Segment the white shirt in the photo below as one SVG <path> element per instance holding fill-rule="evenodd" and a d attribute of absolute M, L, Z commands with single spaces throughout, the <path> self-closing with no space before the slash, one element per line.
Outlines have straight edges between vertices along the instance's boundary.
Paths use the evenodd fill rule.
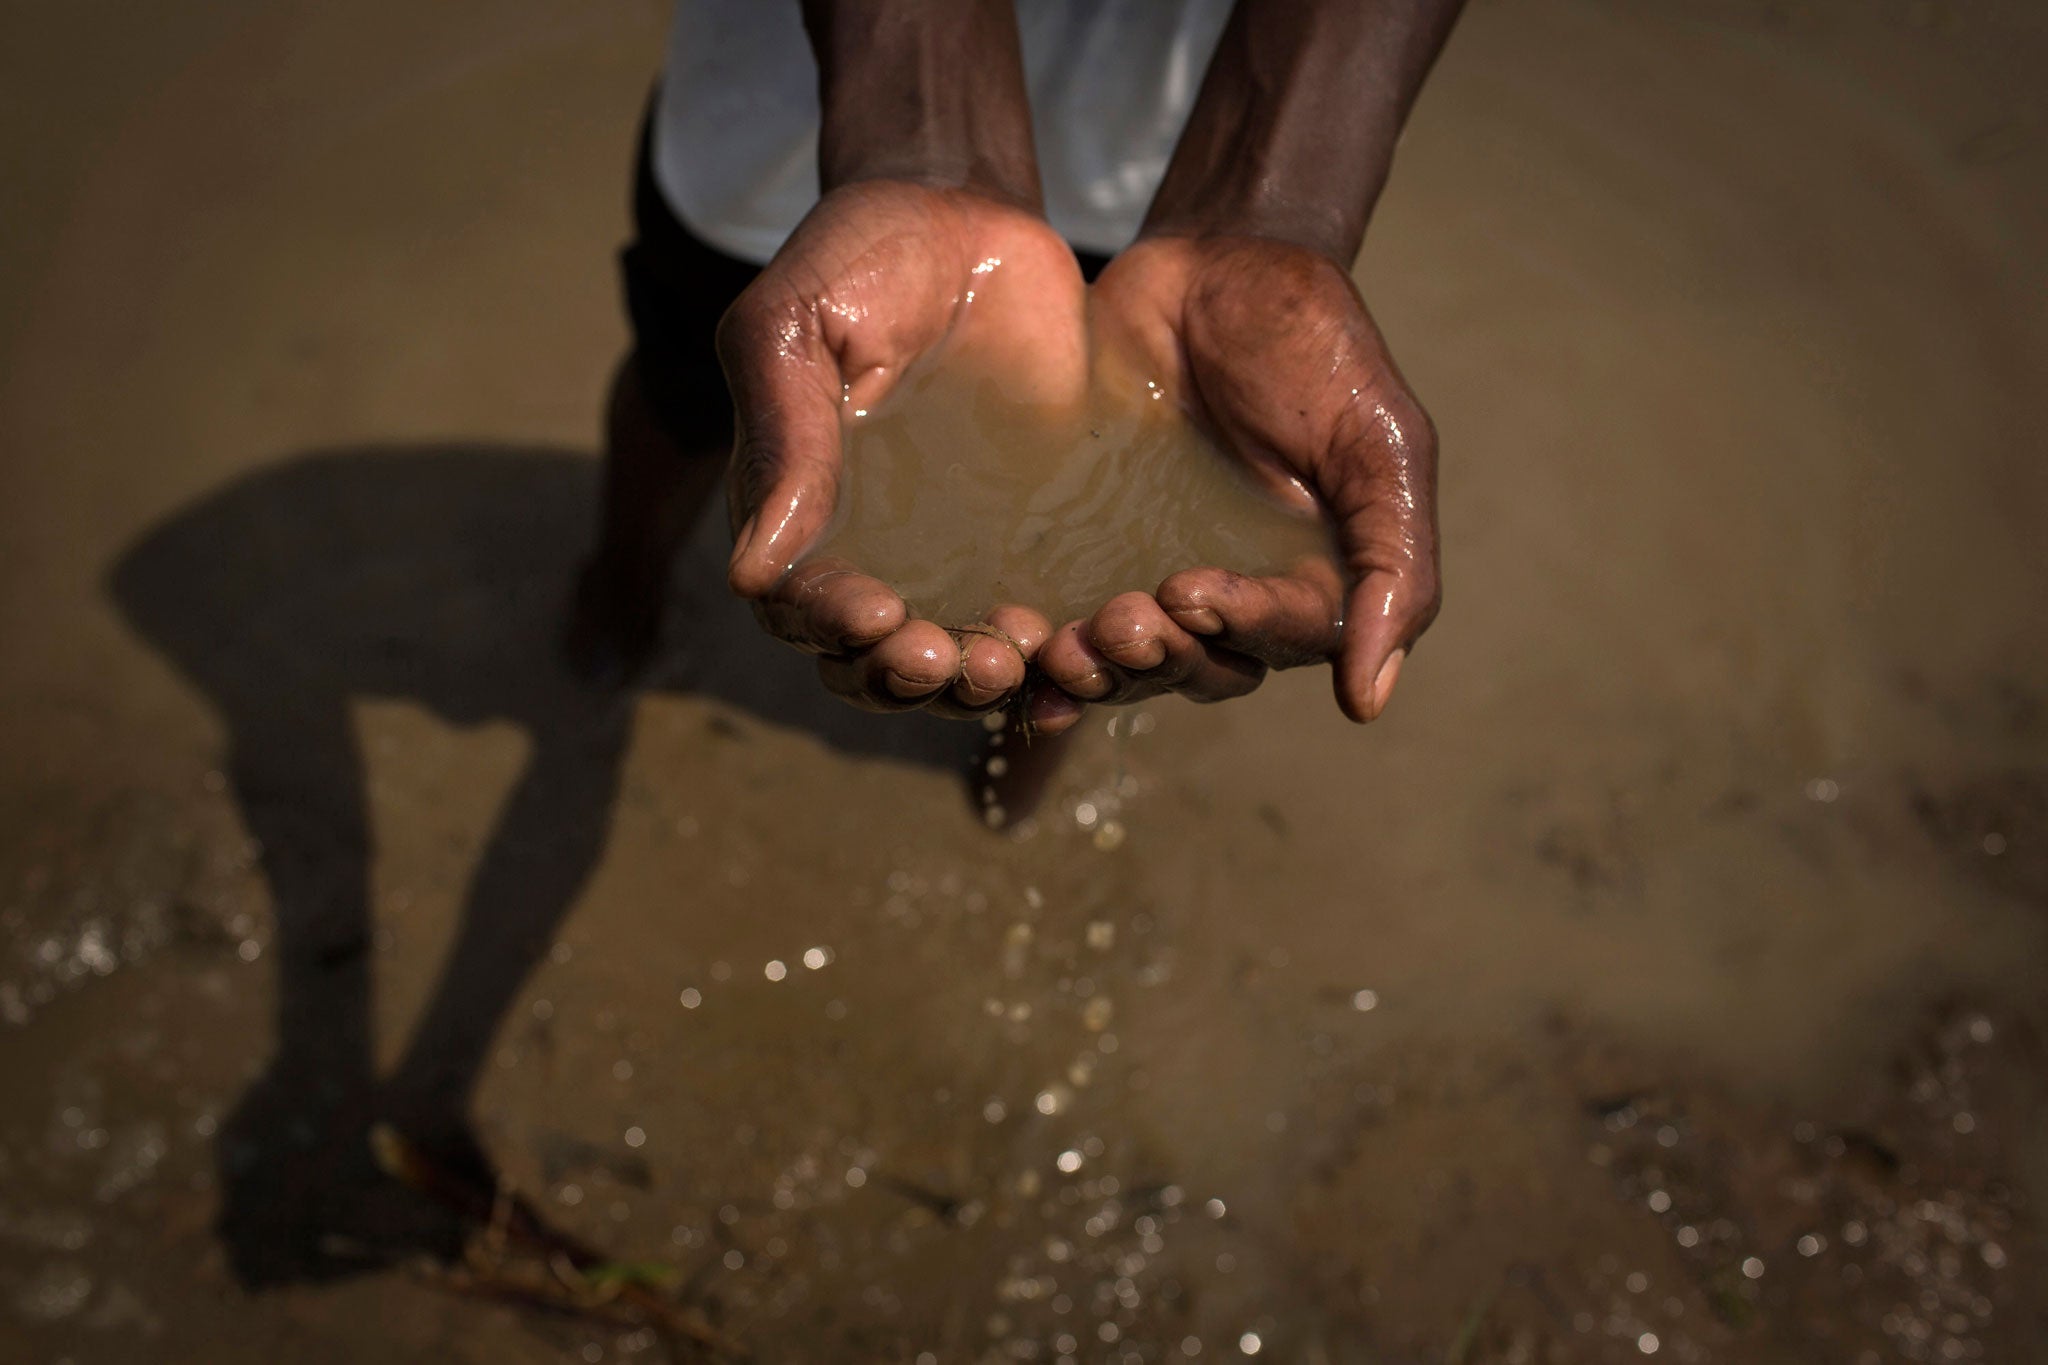
<path fill-rule="evenodd" d="M 1230 0 L 1016 0 L 1047 218 L 1077 248 L 1110 255 L 1132 240 L 1176 143 L 1230 8 Z M 819 196 L 817 73 L 796 0 L 678 0 L 655 117 L 653 151 L 655 177 L 672 209 L 697 235 L 731 255 L 764 264 Z"/>

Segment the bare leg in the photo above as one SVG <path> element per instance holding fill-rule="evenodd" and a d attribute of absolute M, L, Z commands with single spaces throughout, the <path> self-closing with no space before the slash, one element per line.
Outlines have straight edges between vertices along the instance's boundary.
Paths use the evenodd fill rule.
<path fill-rule="evenodd" d="M 598 542 L 579 579 L 568 641 L 571 660 L 584 675 L 618 682 L 640 671 L 657 645 L 669 571 L 681 544 L 721 480 L 726 464 L 723 451 L 690 449 L 666 432 L 648 396 L 641 353 L 634 351 L 624 358 L 615 374 L 607 406 L 605 456 Z"/>

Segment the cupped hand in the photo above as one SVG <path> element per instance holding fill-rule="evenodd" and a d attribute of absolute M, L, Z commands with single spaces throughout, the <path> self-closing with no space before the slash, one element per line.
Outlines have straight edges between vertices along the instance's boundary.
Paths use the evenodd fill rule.
<path fill-rule="evenodd" d="M 982 194 L 897 180 L 866 180 L 827 193 L 721 322 L 717 344 L 735 402 L 736 444 L 727 487 L 735 541 L 728 579 L 772 634 L 817 655 L 826 687 L 858 705 L 883 711 L 920 707 L 964 715 L 1000 707 L 1016 694 L 1051 625 L 1040 612 L 1020 604 L 996 607 L 981 628 L 955 632 L 911 616 L 897 591 L 845 561 L 804 556 L 829 526 L 842 482 L 843 425 L 880 404 L 909 369 L 942 349 L 1007 376 L 1010 389 L 1049 406 L 1070 402 L 1086 384 L 1083 284 L 1072 252 L 1038 215 Z"/>
<path fill-rule="evenodd" d="M 1334 521 L 1342 563 L 1306 559 L 1284 575 L 1256 579 L 1212 566 L 1193 566 L 1166 579 L 1153 594 L 1129 593 L 1111 600 L 1087 620 L 1067 623 L 1037 653 L 1036 668 L 1047 682 L 1030 699 L 1030 719 L 1046 731 L 1072 725 L 1086 702 L 1124 702 L 1172 691 L 1200 700 L 1220 700 L 1256 688 L 1266 668 L 1331 662 L 1339 707 L 1354 721 L 1371 721 L 1385 709 L 1408 650 L 1435 617 L 1440 600 L 1435 517 L 1436 438 L 1430 420 L 1401 376 L 1348 273 L 1323 253 L 1268 238 L 1163 236 L 1143 239 L 1114 260 L 1091 290 L 1091 320 L 1098 344 L 1130 354 L 1223 445 L 1281 491 L 1316 500 Z"/>

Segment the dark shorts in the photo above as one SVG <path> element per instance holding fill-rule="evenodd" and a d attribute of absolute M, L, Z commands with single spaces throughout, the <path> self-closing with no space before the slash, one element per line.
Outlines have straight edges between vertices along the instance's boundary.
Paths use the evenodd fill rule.
<path fill-rule="evenodd" d="M 732 444 L 731 404 L 716 353 L 715 334 L 719 319 L 762 268 L 724 253 L 692 233 L 671 209 L 655 179 L 652 158 L 652 105 L 640 131 L 632 196 L 633 239 L 620 253 L 623 288 L 634 339 L 636 362 L 655 414 L 665 428 L 684 448 L 723 452 Z M 1108 262 L 1094 253 L 1076 252 L 1084 276 L 1092 282 Z"/>

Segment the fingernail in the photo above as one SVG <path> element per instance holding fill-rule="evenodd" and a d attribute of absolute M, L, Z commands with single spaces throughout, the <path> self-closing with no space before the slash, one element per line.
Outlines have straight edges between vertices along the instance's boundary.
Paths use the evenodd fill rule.
<path fill-rule="evenodd" d="M 1167 655 L 1166 645 L 1161 641 L 1154 639 L 1142 639 L 1102 650 L 1120 667 L 1133 672 L 1148 672 L 1164 663 Z"/>
<path fill-rule="evenodd" d="M 893 670 L 884 669 L 885 688 L 897 699 L 909 700 L 935 692 L 944 686 L 945 682 L 931 683 L 908 677 Z"/>
<path fill-rule="evenodd" d="M 1384 662 L 1375 678 L 1372 689 L 1372 716 L 1376 719 L 1386 708 L 1397 681 L 1406 653 L 1405 649 L 1397 649 Z"/>
<path fill-rule="evenodd" d="M 1214 609 L 1202 605 L 1181 609 L 1172 613 L 1173 619 L 1183 628 L 1195 634 L 1211 636 L 1223 633 L 1224 621 Z"/>

